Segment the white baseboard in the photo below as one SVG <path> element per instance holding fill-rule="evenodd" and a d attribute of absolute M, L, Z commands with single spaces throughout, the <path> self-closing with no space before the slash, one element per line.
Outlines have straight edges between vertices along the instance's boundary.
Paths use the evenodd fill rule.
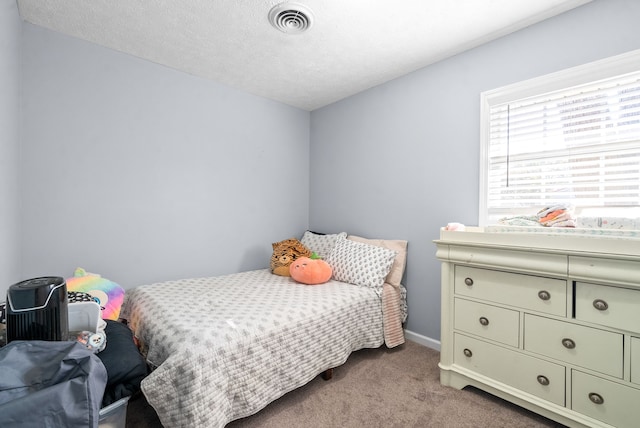
<path fill-rule="evenodd" d="M 439 351 L 441 350 L 441 345 L 440 341 L 429 337 L 424 336 L 406 329 L 404 330 L 405 338 L 408 340 L 410 340 L 419 344 L 430 348 Z"/>

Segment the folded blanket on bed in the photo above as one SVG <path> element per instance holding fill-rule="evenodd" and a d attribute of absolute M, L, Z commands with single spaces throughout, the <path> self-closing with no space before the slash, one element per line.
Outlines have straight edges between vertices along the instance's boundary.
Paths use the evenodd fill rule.
<path fill-rule="evenodd" d="M 390 348 L 403 344 L 405 340 L 402 324 L 401 297 L 401 292 L 400 288 L 385 282 L 383 285 L 382 296 L 383 328 L 385 344 Z"/>

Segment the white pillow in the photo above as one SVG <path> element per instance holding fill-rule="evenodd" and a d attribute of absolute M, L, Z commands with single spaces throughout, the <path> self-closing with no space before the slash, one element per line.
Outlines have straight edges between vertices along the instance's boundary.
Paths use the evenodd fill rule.
<path fill-rule="evenodd" d="M 333 269 L 333 278 L 339 281 L 370 287 L 379 288 L 383 286 L 386 276 L 388 275 L 396 256 L 396 251 L 385 248 L 349 240 L 341 236 L 336 240 L 336 244 L 332 252 L 327 261 Z"/>
<path fill-rule="evenodd" d="M 337 238 L 340 237 L 346 238 L 347 234 L 345 231 L 337 234 L 321 234 L 310 231 L 306 231 L 300 241 L 309 249 L 317 254 L 318 256 L 326 261 L 330 255 L 336 243 Z"/>

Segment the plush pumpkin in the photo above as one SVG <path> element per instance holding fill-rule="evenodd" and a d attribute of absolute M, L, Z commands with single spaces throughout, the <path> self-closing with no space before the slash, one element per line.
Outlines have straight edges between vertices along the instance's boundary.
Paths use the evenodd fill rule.
<path fill-rule="evenodd" d="M 300 257 L 289 266 L 290 271 L 290 275 L 295 281 L 306 284 L 313 285 L 325 283 L 332 277 L 332 268 L 328 263 L 321 259 L 314 259 L 307 257 Z"/>

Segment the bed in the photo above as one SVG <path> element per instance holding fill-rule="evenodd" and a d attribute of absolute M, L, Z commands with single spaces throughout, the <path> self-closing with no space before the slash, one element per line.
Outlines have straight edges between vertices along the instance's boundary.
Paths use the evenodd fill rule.
<path fill-rule="evenodd" d="M 254 414 L 282 395 L 307 383 L 319 374 L 343 364 L 351 353 L 359 349 L 380 347 L 386 341 L 388 347 L 403 343 L 401 323 L 406 318 L 405 287 L 387 282 L 392 269 L 388 268 L 381 279 L 383 283 L 371 286 L 354 283 L 353 271 L 364 267 L 349 268 L 333 257 L 334 278 L 323 284 L 312 286 L 298 283 L 291 278 L 272 274 L 269 268 L 221 276 L 170 281 L 137 287 L 126 292 L 122 313 L 142 345 L 144 354 L 153 371 L 142 382 L 142 391 L 157 413 L 163 425 L 168 427 L 189 426 L 223 427 L 231 421 Z M 336 249 L 344 242 L 348 242 L 343 254 L 353 255 L 355 244 L 369 251 L 376 246 L 345 239 L 346 234 L 336 237 Z M 400 277 L 405 267 L 402 259 Z"/>

